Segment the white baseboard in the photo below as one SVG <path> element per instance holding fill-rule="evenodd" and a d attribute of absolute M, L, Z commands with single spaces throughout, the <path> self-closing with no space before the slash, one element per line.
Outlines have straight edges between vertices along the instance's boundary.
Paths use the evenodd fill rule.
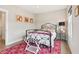
<path fill-rule="evenodd" d="M 6 45 L 5 48 L 8 48 L 16 45 L 22 42 L 23 40 L 24 39 L 20 39 L 14 42 L 12 42 Z"/>

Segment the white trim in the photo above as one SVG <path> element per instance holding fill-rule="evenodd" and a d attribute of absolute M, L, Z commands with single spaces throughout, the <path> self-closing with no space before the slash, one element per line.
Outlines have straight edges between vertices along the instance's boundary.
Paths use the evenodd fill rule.
<path fill-rule="evenodd" d="M 7 44 L 6 41 L 7 39 L 8 41 L 8 11 L 6 9 L 0 8 L 0 11 L 5 12 L 5 18 L 6 16 L 5 20 L 6 18 L 5 23 L 5 46 Z"/>

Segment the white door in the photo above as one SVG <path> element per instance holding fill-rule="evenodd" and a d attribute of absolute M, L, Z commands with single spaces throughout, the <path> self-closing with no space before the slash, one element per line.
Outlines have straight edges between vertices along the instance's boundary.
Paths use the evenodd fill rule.
<path fill-rule="evenodd" d="M 2 35 L 2 15 L 0 11 L 0 38 Z"/>

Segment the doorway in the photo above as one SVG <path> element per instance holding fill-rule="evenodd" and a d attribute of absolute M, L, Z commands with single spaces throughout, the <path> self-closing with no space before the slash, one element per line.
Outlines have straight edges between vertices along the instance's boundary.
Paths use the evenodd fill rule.
<path fill-rule="evenodd" d="M 1 11 L 0 12 L 0 52 L 3 48 L 4 50 L 5 44 L 5 12 Z"/>

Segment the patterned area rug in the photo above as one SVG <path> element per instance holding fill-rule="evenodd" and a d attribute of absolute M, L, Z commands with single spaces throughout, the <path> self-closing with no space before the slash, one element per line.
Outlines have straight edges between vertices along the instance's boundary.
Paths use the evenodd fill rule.
<path fill-rule="evenodd" d="M 26 46 L 27 46 L 25 42 L 23 42 L 21 43 L 16 45 L 9 48 L 5 49 L 4 50 L 0 52 L 0 54 L 34 54 L 30 52 L 25 50 Z M 55 40 L 54 45 L 54 49 L 53 47 L 51 53 L 50 52 L 48 48 L 41 48 L 41 50 L 37 53 L 39 54 L 61 54 L 61 41 L 59 40 Z"/>

